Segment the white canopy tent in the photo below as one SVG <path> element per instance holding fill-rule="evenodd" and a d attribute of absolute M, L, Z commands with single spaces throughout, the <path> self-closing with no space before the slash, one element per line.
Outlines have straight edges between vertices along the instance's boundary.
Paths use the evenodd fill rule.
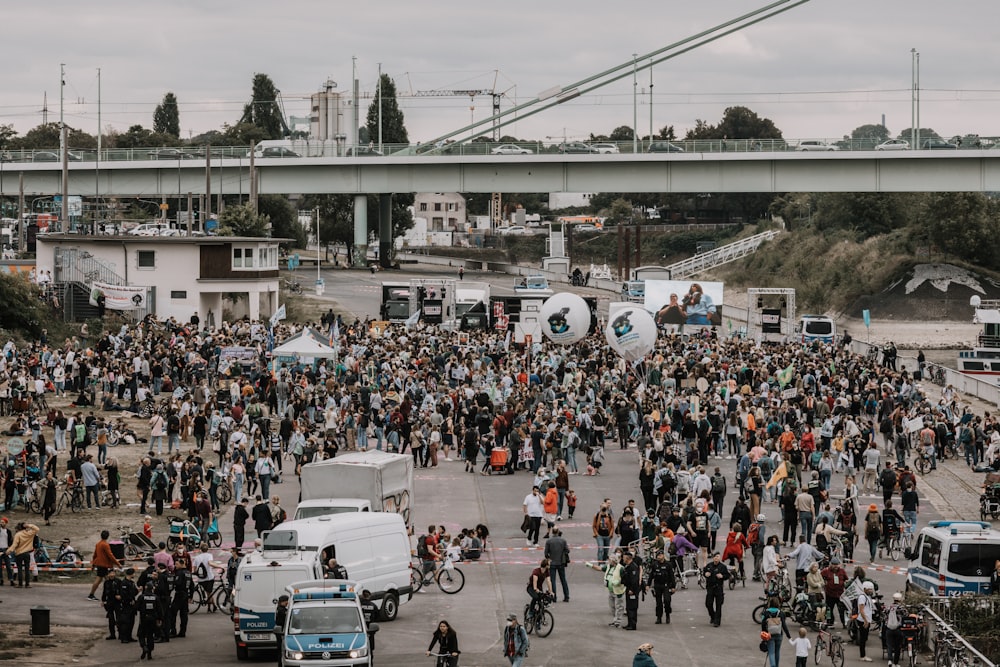
<path fill-rule="evenodd" d="M 301 358 L 327 359 L 336 357 L 336 351 L 331 347 L 318 341 L 309 329 L 304 329 L 302 332 L 286 340 L 280 345 L 271 350 L 274 357 L 283 356 L 293 356 Z"/>

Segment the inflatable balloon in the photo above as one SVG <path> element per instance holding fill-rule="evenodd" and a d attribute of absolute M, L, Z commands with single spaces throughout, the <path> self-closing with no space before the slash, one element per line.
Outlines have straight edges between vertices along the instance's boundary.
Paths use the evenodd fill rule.
<path fill-rule="evenodd" d="M 653 349 L 657 336 L 657 327 L 651 314 L 642 308 L 630 307 L 618 311 L 611 315 L 605 332 L 607 341 L 614 350 L 628 362 L 633 362 L 642 358 Z"/>
<path fill-rule="evenodd" d="M 539 313 L 539 317 L 543 333 L 549 340 L 563 345 L 567 345 L 577 342 L 585 337 L 588 332 L 591 320 L 590 308 L 582 297 L 571 293 L 557 293 L 547 299 L 543 304 Z"/>

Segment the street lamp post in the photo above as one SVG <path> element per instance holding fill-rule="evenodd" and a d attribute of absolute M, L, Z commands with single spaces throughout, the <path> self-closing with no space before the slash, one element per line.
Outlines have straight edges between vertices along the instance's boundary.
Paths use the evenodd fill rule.
<path fill-rule="evenodd" d="M 633 153 L 638 153 L 637 110 L 637 96 L 638 92 L 637 75 L 637 53 L 633 53 Z"/>

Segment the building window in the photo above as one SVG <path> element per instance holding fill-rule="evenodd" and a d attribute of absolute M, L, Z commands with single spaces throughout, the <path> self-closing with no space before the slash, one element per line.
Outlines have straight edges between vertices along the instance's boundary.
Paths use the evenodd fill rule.
<path fill-rule="evenodd" d="M 137 267 L 140 269 L 155 269 L 155 251 L 147 250 L 139 250 L 137 253 Z"/>
<path fill-rule="evenodd" d="M 232 270 L 276 270 L 278 266 L 278 250 L 276 246 L 268 245 L 257 245 L 253 246 L 232 246 Z"/>
<path fill-rule="evenodd" d="M 450 211 L 455 211 L 456 209 L 456 203 L 450 201 L 447 205 L 447 210 Z"/>
<path fill-rule="evenodd" d="M 421 202 L 419 208 L 420 211 L 424 212 L 428 210 L 427 207 L 427 203 L 425 202 Z"/>
<path fill-rule="evenodd" d="M 442 210 L 442 205 L 440 202 L 436 202 L 435 204 L 434 202 L 434 211 L 438 212 Z"/>
<path fill-rule="evenodd" d="M 187 299 L 187 292 L 182 290 L 172 290 L 170 293 L 170 299 Z"/>

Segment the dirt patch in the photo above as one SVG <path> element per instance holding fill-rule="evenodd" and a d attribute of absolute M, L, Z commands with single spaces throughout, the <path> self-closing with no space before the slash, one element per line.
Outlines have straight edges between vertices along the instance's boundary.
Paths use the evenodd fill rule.
<path fill-rule="evenodd" d="M 30 634 L 30 626 L 19 624 L 0 624 L 0 661 L 9 661 L 24 665 L 63 665 L 79 660 L 88 653 L 103 632 L 99 629 L 68 626 L 52 626 L 50 636 L 36 637 Z"/>

